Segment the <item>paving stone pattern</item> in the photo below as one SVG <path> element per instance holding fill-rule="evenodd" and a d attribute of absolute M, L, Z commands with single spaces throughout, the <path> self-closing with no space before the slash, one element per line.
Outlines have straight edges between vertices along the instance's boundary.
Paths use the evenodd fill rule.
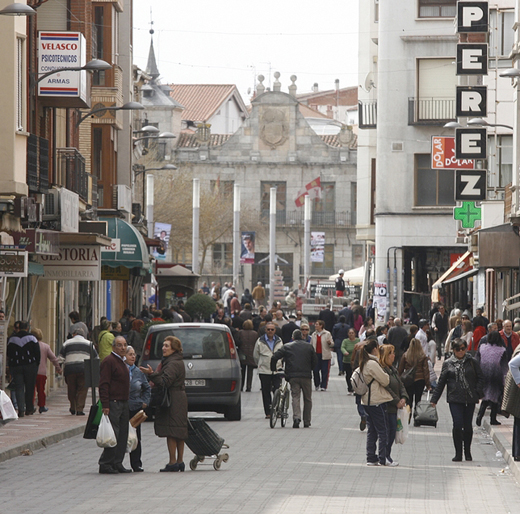
<path fill-rule="evenodd" d="M 158 473 L 168 460 L 165 440 L 154 437 L 152 422 L 143 425 L 143 452 L 144 474 L 98 475 L 97 461 L 101 452 L 94 442 L 74 436 L 32 454 L 0 462 L 0 513 L 68 514 L 121 513 L 159 514 L 177 512 L 185 514 L 249 513 L 278 514 L 391 513 L 520 513 L 520 488 L 503 458 L 496 456 L 497 447 L 484 427 L 476 430 L 473 448 L 474 462 L 452 463 L 451 419 L 444 397 L 438 405 L 440 420 L 437 428 L 411 428 L 409 440 L 403 445 L 394 446 L 393 457 L 400 463 L 400 467 L 367 467 L 365 456 L 366 432 L 361 432 L 353 397 L 347 396 L 344 377 L 332 376 L 329 391 L 313 393 L 314 409 L 311 429 L 294 430 L 289 422 L 285 428 L 270 429 L 268 420 L 264 419 L 258 380 L 255 376 L 253 393 L 243 393 L 243 419 L 239 422 L 227 422 L 211 414 L 207 414 L 211 426 L 228 442 L 230 459 L 216 472 L 210 463 L 200 464 L 195 472 L 187 469 L 192 453 L 187 449 L 185 459 L 187 470 L 183 473 Z M 54 418 L 57 424 L 78 423 L 77 419 L 64 412 Z M 510 419 L 500 430 L 510 438 Z M 8 426 L 0 428 L 0 455 L 3 434 Z M 510 440 L 503 439 L 505 447 L 510 448 Z M 26 418 L 18 423 L 35 424 Z"/>

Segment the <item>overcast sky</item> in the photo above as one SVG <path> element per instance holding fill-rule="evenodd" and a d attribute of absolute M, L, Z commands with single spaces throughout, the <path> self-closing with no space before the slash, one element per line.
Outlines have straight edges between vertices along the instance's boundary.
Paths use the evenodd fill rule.
<path fill-rule="evenodd" d="M 246 2 L 242 0 L 200 0 L 189 2 L 177 2 L 170 0 L 134 0 L 134 63 L 145 69 L 150 43 L 150 20 L 153 19 L 154 45 L 162 83 L 205 83 L 236 84 L 245 102 L 249 103 L 248 88 L 254 89 L 254 75 L 263 74 L 266 78 L 263 85 L 270 86 L 269 76 L 278 70 L 281 74 L 282 91 L 287 92 L 291 75 L 296 74 L 299 93 L 311 91 L 313 83 L 318 82 L 320 90 L 332 89 L 336 78 L 340 79 L 340 87 L 357 86 L 358 20 L 358 0 L 322 0 L 315 2 L 300 0 L 263 0 L 259 2 Z"/>

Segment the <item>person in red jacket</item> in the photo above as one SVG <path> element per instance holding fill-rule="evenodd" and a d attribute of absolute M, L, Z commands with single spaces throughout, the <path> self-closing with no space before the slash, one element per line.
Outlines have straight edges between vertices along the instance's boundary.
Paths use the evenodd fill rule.
<path fill-rule="evenodd" d="M 503 324 L 503 328 L 500 333 L 505 345 L 508 358 L 508 362 L 512 356 L 514 351 L 520 342 L 520 337 L 517 333 L 512 330 L 513 326 L 511 320 L 504 320 Z"/>

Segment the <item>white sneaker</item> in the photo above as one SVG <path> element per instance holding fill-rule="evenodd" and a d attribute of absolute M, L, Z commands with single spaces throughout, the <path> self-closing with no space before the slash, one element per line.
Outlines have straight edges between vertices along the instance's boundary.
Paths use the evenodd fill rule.
<path fill-rule="evenodd" d="M 380 466 L 380 464 L 377 460 L 377 462 L 367 462 L 366 465 L 369 466 Z"/>
<path fill-rule="evenodd" d="M 320 387 L 315 387 L 315 390 L 318 391 L 320 390 Z"/>
<path fill-rule="evenodd" d="M 321 388 L 321 391 L 324 392 L 326 391 L 326 388 Z"/>
<path fill-rule="evenodd" d="M 396 467 L 400 465 L 398 464 L 400 463 L 393 461 L 392 462 L 387 459 L 386 462 L 386 466 L 392 467 Z"/>

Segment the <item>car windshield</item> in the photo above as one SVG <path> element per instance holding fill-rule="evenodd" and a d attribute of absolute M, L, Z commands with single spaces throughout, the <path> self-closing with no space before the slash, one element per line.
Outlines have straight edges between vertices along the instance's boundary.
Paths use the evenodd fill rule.
<path fill-rule="evenodd" d="M 230 358 L 229 345 L 227 337 L 227 332 L 224 331 L 197 327 L 198 328 L 185 328 L 167 329 L 159 331 L 153 333 L 151 346 L 150 359 L 159 361 L 162 357 L 162 347 L 164 340 L 167 336 L 175 336 L 181 341 L 183 349 L 183 357 L 191 359 L 223 359 Z"/>

